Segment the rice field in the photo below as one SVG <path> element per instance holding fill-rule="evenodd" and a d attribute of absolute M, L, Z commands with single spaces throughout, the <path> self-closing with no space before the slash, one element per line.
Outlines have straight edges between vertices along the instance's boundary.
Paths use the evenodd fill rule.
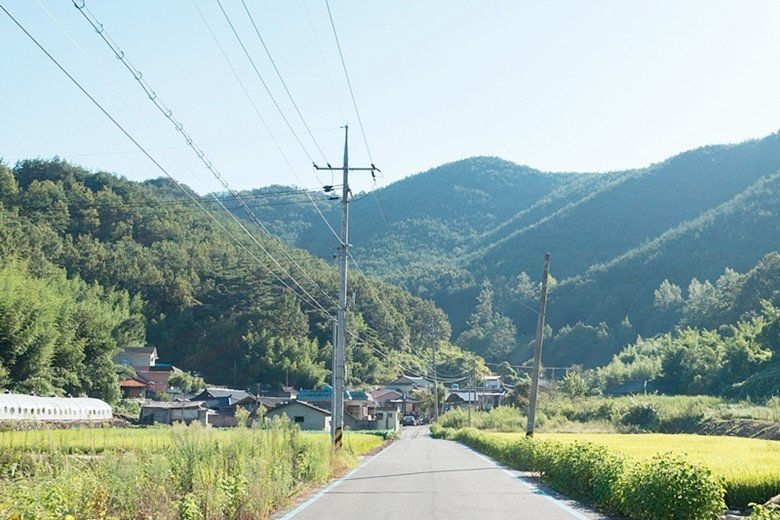
<path fill-rule="evenodd" d="M 169 449 L 172 441 L 172 428 L 164 426 L 140 428 L 94 428 L 48 429 L 21 431 L 0 431 L 0 452 L 52 453 L 93 455 L 105 452 L 134 452 L 140 450 L 151 453 L 158 453 Z M 356 456 L 361 456 L 380 446 L 384 440 L 382 435 L 346 432 L 344 437 L 345 447 Z M 215 442 L 226 442 L 236 437 L 239 429 L 214 429 L 209 431 L 210 438 Z M 300 432 L 301 438 L 329 442 L 329 434 L 322 432 Z"/>
<path fill-rule="evenodd" d="M 655 454 L 669 452 L 686 455 L 689 461 L 706 467 L 723 480 L 729 505 L 744 507 L 750 502 L 762 502 L 780 492 L 780 441 L 721 436 L 709 436 L 685 434 L 602 434 L 596 433 L 574 434 L 548 433 L 535 435 L 539 439 L 563 442 L 586 441 L 604 446 L 637 459 L 649 459 Z M 490 433 L 490 435 L 506 439 L 517 440 L 523 437 L 523 433 Z"/>
<path fill-rule="evenodd" d="M 23 519 L 102 518 L 135 518 L 216 520 L 227 518 L 266 519 L 309 487 L 318 485 L 356 464 L 357 458 L 379 447 L 384 441 L 384 435 L 346 432 L 342 451 L 331 450 L 329 435 L 325 433 L 302 432 L 288 421 L 274 419 L 263 428 L 211 429 L 199 425 L 145 428 L 85 428 L 62 430 L 0 431 L 0 518 Z"/>

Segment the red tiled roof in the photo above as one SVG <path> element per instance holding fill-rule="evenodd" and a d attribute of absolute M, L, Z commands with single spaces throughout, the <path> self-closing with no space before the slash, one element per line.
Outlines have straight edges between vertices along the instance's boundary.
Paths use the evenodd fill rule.
<path fill-rule="evenodd" d="M 121 381 L 119 384 L 120 388 L 147 388 L 150 384 L 135 378 L 132 378 Z"/>

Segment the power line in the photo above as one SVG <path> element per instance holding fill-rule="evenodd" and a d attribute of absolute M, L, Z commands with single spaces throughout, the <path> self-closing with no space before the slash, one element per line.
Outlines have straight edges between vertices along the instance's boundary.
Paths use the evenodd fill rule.
<path fill-rule="evenodd" d="M 291 93 L 278 68 L 270 52 L 248 7 L 245 0 L 240 0 L 258 37 L 276 73 L 278 78 L 282 84 L 288 97 L 311 139 L 320 153 L 321 157 L 327 162 L 327 159 L 317 140 L 314 137 L 310 129 Z"/>
<path fill-rule="evenodd" d="M 60 64 L 58 60 L 45 49 L 39 41 L 0 3 L 0 8 L 25 34 L 57 67 L 129 140 L 142 151 L 146 157 L 180 189 L 197 204 L 199 204 L 195 196 L 191 193 L 181 184 L 131 135 L 67 70 Z M 262 265 L 281 283 L 297 296 L 306 301 L 271 269 L 262 262 L 215 217 L 207 210 L 201 206 L 203 212 L 208 216 L 230 237 Z M 327 310 L 319 304 L 315 298 L 311 300 L 327 315 L 333 318 Z"/>
<path fill-rule="evenodd" d="M 206 147 L 222 145 L 260 141 L 276 138 L 293 137 L 291 133 L 263 136 L 216 141 L 201 143 L 201 146 Z M 92 153 L 72 154 L 65 154 L 62 156 L 72 158 L 87 157 L 104 156 L 119 155 L 135 153 L 139 153 L 139 150 L 118 150 L 116 151 L 96 152 Z M 148 148 L 149 151 L 163 151 L 189 148 L 187 145 L 175 145 L 173 146 L 166 146 L 162 147 Z M 317 129 L 310 131 L 313 133 L 329 132 L 338 128 L 327 128 L 325 129 Z"/>
<path fill-rule="evenodd" d="M 259 110 L 248 90 L 241 79 L 231 61 L 202 11 L 200 9 L 195 0 L 192 1 L 194 5 L 219 51 L 227 63 L 231 71 L 254 110 L 259 119 L 269 134 L 273 136 L 268 125 Z M 295 169 L 277 140 L 272 137 L 274 144 L 291 172 L 299 184 L 303 184 Z M 339 236 L 312 198 L 309 197 L 313 206 L 330 231 L 338 240 Z M 321 182 L 317 176 L 315 170 L 315 178 Z M 248 57 L 251 62 L 251 56 Z"/>
<path fill-rule="evenodd" d="M 265 80 L 259 70 L 255 62 L 237 31 L 234 25 L 222 4 L 221 0 L 216 1 L 229 26 L 250 63 L 258 79 L 271 99 L 279 114 L 292 134 L 295 134 L 293 127 L 287 118 Z M 304 153 L 313 164 L 313 158 L 303 143 L 296 135 L 296 140 Z"/>
<path fill-rule="evenodd" d="M 347 122 L 336 92 L 335 86 L 322 50 L 308 6 L 306 0 L 302 0 L 312 34 L 324 69 L 336 104 L 343 123 L 346 124 Z"/>
<path fill-rule="evenodd" d="M 211 173 L 234 198 L 249 217 L 252 222 L 274 241 L 278 239 L 270 234 L 263 224 L 241 198 L 236 191 L 232 189 L 222 174 L 206 156 L 202 149 L 195 143 L 193 139 L 185 130 L 183 124 L 174 117 L 172 111 L 159 97 L 148 82 L 144 78 L 142 72 L 132 64 L 124 52 L 109 35 L 102 24 L 89 9 L 83 0 L 79 2 L 72 0 L 73 4 L 86 20 L 96 31 L 100 37 L 131 74 L 160 112 L 172 123 L 175 130 L 183 136 L 187 144 Z M 305 293 L 310 296 L 307 290 L 279 264 L 275 257 L 238 221 L 237 217 L 227 209 L 221 201 L 216 201 L 222 206 L 247 234 L 282 271 L 289 276 L 293 283 Z M 279 243 L 280 250 L 314 287 L 332 303 L 332 299 L 287 251 L 283 244 Z M 295 131 L 290 127 L 291 133 Z"/>
<path fill-rule="evenodd" d="M 326 5 L 330 22 L 335 40 L 337 45 L 338 51 L 343 69 L 358 121 L 369 159 L 369 161 L 373 164 L 373 160 L 370 148 L 367 140 L 366 135 L 356 100 L 347 69 L 339 39 L 328 0 L 324 0 Z"/>

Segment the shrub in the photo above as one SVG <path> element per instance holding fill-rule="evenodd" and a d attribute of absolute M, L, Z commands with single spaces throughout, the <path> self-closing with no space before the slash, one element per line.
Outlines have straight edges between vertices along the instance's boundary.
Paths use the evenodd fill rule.
<path fill-rule="evenodd" d="M 623 416 L 622 421 L 624 424 L 636 426 L 648 430 L 654 429 L 658 423 L 658 412 L 652 404 L 648 403 L 635 403 L 630 406 Z"/>
<path fill-rule="evenodd" d="M 617 487 L 619 479 L 624 470 L 625 458 L 603 447 L 587 442 L 561 443 L 553 442 L 540 442 L 536 450 L 534 464 L 542 475 L 542 479 L 553 487 L 575 498 L 610 508 L 617 508 L 620 502 L 615 498 L 619 496 Z"/>
<path fill-rule="evenodd" d="M 689 463 L 682 457 L 669 454 L 659 454 L 649 459 L 629 466 L 619 480 L 619 492 L 620 511 L 638 520 L 653 520 L 661 518 L 668 520 L 710 520 L 719 518 L 725 506 L 723 486 L 708 469 Z"/>
<path fill-rule="evenodd" d="M 770 505 L 750 504 L 753 508 L 752 512 L 748 518 L 752 520 L 780 520 L 780 507 L 775 505 Z"/>
<path fill-rule="evenodd" d="M 460 408 L 455 408 L 448 411 L 439 418 L 438 423 L 441 427 L 458 429 L 466 427 L 468 424 L 468 412 Z"/>

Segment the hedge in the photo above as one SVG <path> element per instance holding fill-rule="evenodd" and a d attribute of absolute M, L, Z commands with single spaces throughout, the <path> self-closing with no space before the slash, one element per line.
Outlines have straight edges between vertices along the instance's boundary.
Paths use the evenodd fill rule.
<path fill-rule="evenodd" d="M 661 454 L 645 461 L 636 461 L 602 446 L 587 442 L 566 443 L 529 439 L 514 441 L 496 438 L 477 430 L 468 428 L 457 430 L 432 425 L 431 432 L 434 437 L 455 440 L 483 453 L 512 468 L 538 472 L 543 482 L 572 498 L 592 504 L 605 510 L 621 514 L 631 519 L 708 520 L 719 518 L 725 507 L 723 483 L 713 476 L 710 470 L 686 461 L 683 457 L 666 454 Z"/>

